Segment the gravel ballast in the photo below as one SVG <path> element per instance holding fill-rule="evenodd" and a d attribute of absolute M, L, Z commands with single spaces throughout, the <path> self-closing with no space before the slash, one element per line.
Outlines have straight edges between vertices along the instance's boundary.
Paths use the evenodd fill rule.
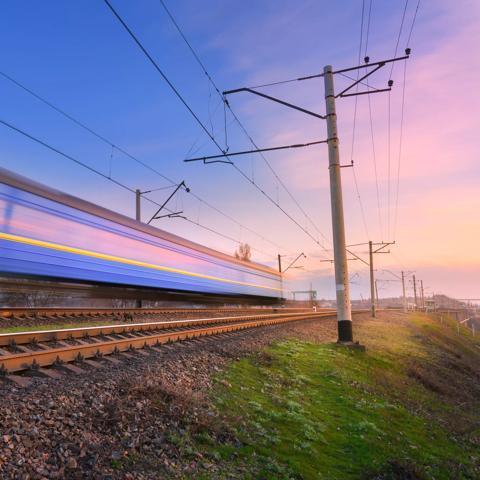
<path fill-rule="evenodd" d="M 208 469 L 208 461 L 198 452 L 188 459 L 181 455 L 172 440 L 182 435 L 186 422 L 195 426 L 207 422 L 215 422 L 215 413 L 208 403 L 208 392 L 212 385 L 212 377 L 229 362 L 258 350 L 275 340 L 293 336 L 321 342 L 336 341 L 336 323 L 332 317 L 290 323 L 161 346 L 159 351 L 143 351 L 116 356 L 119 362 L 113 363 L 102 360 L 99 364 L 80 364 L 83 374 L 64 373 L 60 379 L 38 377 L 26 388 L 17 388 L 14 384 L 0 382 L 2 405 L 0 409 L 0 470 L 2 479 L 118 479 L 159 479 L 159 468 L 166 477 L 193 476 L 199 464 Z"/>

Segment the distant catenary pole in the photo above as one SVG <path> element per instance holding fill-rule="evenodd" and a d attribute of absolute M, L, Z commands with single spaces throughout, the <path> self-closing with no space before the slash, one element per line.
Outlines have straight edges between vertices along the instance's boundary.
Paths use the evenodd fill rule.
<path fill-rule="evenodd" d="M 417 308 L 417 296 L 416 283 L 416 279 L 415 275 L 413 275 L 413 279 L 414 295 L 414 305 L 415 311 Z"/>
<path fill-rule="evenodd" d="M 403 300 L 403 312 L 406 313 L 407 313 L 407 307 L 408 309 L 407 302 L 405 285 L 405 275 L 403 270 L 401 273 L 402 284 Z"/>
<path fill-rule="evenodd" d="M 420 280 L 421 292 L 421 299 L 422 309 L 425 309 L 425 300 L 424 293 L 423 280 Z"/>
<path fill-rule="evenodd" d="M 374 270 L 373 261 L 373 242 L 369 240 L 369 260 L 370 272 L 371 302 L 371 313 L 372 317 L 376 318 L 376 313 L 375 290 Z"/>
<path fill-rule="evenodd" d="M 136 196 L 136 219 L 137 221 L 141 221 L 141 190 L 137 189 L 136 190 L 135 192 Z"/>

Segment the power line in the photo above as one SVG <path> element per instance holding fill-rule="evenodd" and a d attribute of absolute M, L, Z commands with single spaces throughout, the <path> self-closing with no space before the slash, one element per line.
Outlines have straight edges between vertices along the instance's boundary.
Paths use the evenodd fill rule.
<path fill-rule="evenodd" d="M 38 138 L 15 126 L 5 121 L 0 119 L 0 124 L 1 124 L 52 151 L 65 158 L 111 182 L 123 189 L 128 191 L 134 195 L 136 190 L 111 177 L 66 153 Z M 241 242 L 231 237 L 199 223 L 186 217 L 182 217 L 187 221 L 201 228 L 234 242 L 235 243 L 240 244 Z M 154 205 L 161 206 L 161 204 L 146 196 L 144 196 L 145 199 Z M 254 247 L 250 247 L 254 250 L 265 255 L 272 255 Z M 171 209 L 165 208 L 169 213 L 174 213 Z"/>
<path fill-rule="evenodd" d="M 37 99 L 78 126 L 87 131 L 103 142 L 114 148 L 131 159 L 158 175 L 173 185 L 178 185 L 178 183 L 167 177 L 146 163 L 133 156 L 129 153 L 83 123 L 65 111 L 55 105 L 43 97 L 39 95 L 15 79 L 5 73 L 0 71 L 0 75 L 2 76 Z"/>
<path fill-rule="evenodd" d="M 162 6 L 199 65 L 219 96 L 224 101 L 224 105 L 228 108 L 237 123 L 252 145 L 258 150 L 259 148 L 231 107 L 229 103 L 225 99 L 212 77 L 207 70 L 204 64 L 196 52 L 172 14 L 167 7 L 164 0 L 159 0 Z M 287 193 L 291 199 L 319 234 L 328 242 L 329 241 L 318 228 L 311 218 L 296 199 L 276 172 L 267 159 L 261 152 L 258 152 L 276 179 Z M 282 84 L 290 81 L 282 81 L 280 82 L 275 82 L 272 84 Z"/>
<path fill-rule="evenodd" d="M 378 177 L 377 164 L 374 133 L 371 100 L 370 95 L 368 95 L 368 104 L 369 114 L 370 130 L 372 146 L 372 157 L 373 161 L 376 190 L 377 205 L 379 225 L 380 229 L 380 236 L 383 237 L 383 225 L 381 211 L 379 186 Z M 367 58 L 368 44 L 369 36 L 370 32 L 371 20 L 372 8 L 373 0 L 370 0 L 369 4 L 369 8 L 367 26 L 366 40 L 365 45 L 365 58 Z M 369 91 L 370 89 L 369 83 L 367 79 L 367 84 Z"/>
<path fill-rule="evenodd" d="M 372 89 L 378 90 L 378 88 L 377 87 L 373 87 L 373 85 L 367 84 L 368 83 L 362 81 L 358 81 L 359 77 L 359 69 L 357 69 L 357 78 L 347 75 L 341 72 L 338 72 L 339 75 L 343 76 L 343 77 L 358 83 L 358 85 L 356 85 L 356 91 L 358 91 L 358 88 L 360 84 Z M 360 63 L 360 59 L 359 58 L 358 63 Z"/>
<path fill-rule="evenodd" d="M 133 32 L 113 7 L 109 1 L 110 0 L 104 0 L 104 2 L 108 7 L 112 13 L 117 19 L 140 49 L 170 88 L 203 130 L 219 149 L 223 152 L 223 150 L 208 129 L 189 105 L 177 89 L 156 62 Z"/>
<path fill-rule="evenodd" d="M 352 132 L 351 153 L 350 157 L 352 165 L 352 170 L 357 197 L 360 207 L 362 218 L 363 224 L 367 238 L 370 238 L 369 232 L 366 220 L 365 212 L 358 185 L 354 162 L 354 148 L 355 142 L 356 124 L 357 116 L 358 96 L 355 97 Z M 363 0 L 362 3 L 361 26 L 360 31 L 360 37 L 358 55 L 358 64 L 360 64 L 361 58 L 361 53 L 363 40 L 364 18 L 365 4 L 365 0 Z M 357 76 L 356 81 L 358 81 L 360 73 L 360 70 L 357 70 Z M 356 88 L 356 92 L 358 92 L 359 85 L 357 84 Z"/>
<path fill-rule="evenodd" d="M 402 99 L 400 129 L 399 148 L 397 170 L 397 175 L 396 196 L 395 205 L 394 228 L 394 240 L 396 237 L 397 224 L 398 216 L 398 208 L 399 194 L 400 176 L 401 168 L 402 150 L 403 136 L 404 122 L 405 100 L 406 80 L 406 76 L 407 64 L 405 61 L 404 66 L 403 78 Z"/>
<path fill-rule="evenodd" d="M 199 202 L 205 205 L 212 210 L 216 211 L 236 224 L 241 228 L 254 234 L 263 240 L 275 246 L 280 249 L 288 252 L 288 249 L 285 248 L 270 240 L 266 238 L 262 235 L 247 227 L 229 215 L 223 212 L 216 207 L 205 200 L 199 197 L 194 193 L 190 192 L 190 194 L 196 198 Z"/>
<path fill-rule="evenodd" d="M 207 128 L 195 113 L 180 93 L 158 65 L 140 41 L 116 11 L 108 0 L 103 0 L 113 14 L 121 24 L 135 43 L 140 49 L 174 93 L 190 113 L 203 130 L 219 150 L 221 152 L 225 154 L 227 153 L 222 148 L 215 138 L 210 133 Z M 234 168 L 259 191 L 274 205 L 280 210 L 293 222 L 308 236 L 317 244 L 326 251 L 328 251 L 312 234 L 297 221 L 257 184 L 235 164 L 231 161 L 233 168 Z"/>
<path fill-rule="evenodd" d="M 293 79 L 289 79 L 280 81 L 276 81 L 264 84 L 255 85 L 248 88 L 252 89 L 258 89 L 273 86 L 296 82 L 302 80 L 302 78 L 295 78 Z"/>
<path fill-rule="evenodd" d="M 70 160 L 77 164 L 102 177 L 107 180 L 108 180 L 125 189 L 135 194 L 135 190 L 130 188 L 118 181 L 88 165 L 73 157 L 67 154 L 47 143 L 39 139 L 19 128 L 3 120 L 0 120 L 0 123 L 9 128 L 37 143 L 54 152 Z"/>
<path fill-rule="evenodd" d="M 356 173 L 355 169 L 353 166 L 352 170 L 357 196 L 357 198 L 359 202 L 362 218 L 363 224 L 367 238 L 370 238 L 369 230 L 367 225 L 365 212 L 362 200 L 360 195 Z"/>
<path fill-rule="evenodd" d="M 396 196 L 395 200 L 394 221 L 394 240 L 396 237 L 397 224 L 398 214 L 399 190 L 401 165 L 402 151 L 403 136 L 404 120 L 405 100 L 406 82 L 406 70 L 407 66 L 405 61 L 404 65 L 403 78 L 402 97 L 401 116 L 400 127 L 399 150 L 398 156 L 397 175 Z M 406 44 L 406 47 L 408 47 L 410 43 L 414 27 L 417 17 L 421 0 L 418 0 L 415 10 Z"/>
<path fill-rule="evenodd" d="M 370 0 L 369 3 L 368 19 L 367 24 L 366 38 L 365 45 L 364 56 L 368 55 L 367 54 L 368 45 L 369 39 L 370 30 L 371 16 L 372 6 L 373 0 Z"/>
<path fill-rule="evenodd" d="M 370 95 L 368 95 L 369 118 L 370 122 L 370 128 L 372 147 L 372 157 L 374 166 L 374 170 L 376 189 L 377 206 L 378 212 L 378 217 L 381 237 L 383 237 L 383 224 L 381 214 L 380 198 L 378 178 L 377 165 L 374 134 L 373 123 L 371 102 Z"/>
<path fill-rule="evenodd" d="M 5 73 L 0 71 L 0 75 L 35 98 L 66 118 L 70 121 L 91 134 L 112 148 L 123 154 L 135 162 L 172 184 L 167 188 L 171 188 L 179 184 L 156 169 L 145 162 L 134 156 L 124 149 L 114 143 L 73 116 L 46 99 L 12 77 Z M 238 221 L 231 216 L 227 214 L 203 199 L 199 196 L 190 190 L 189 194 L 197 200 L 226 218 L 265 241 L 282 250 L 287 251 L 289 250 L 268 239 Z"/>
<path fill-rule="evenodd" d="M 310 74 L 312 75 L 305 76 L 289 79 L 262 84 L 257 85 L 253 86 L 249 86 L 248 89 L 252 90 L 264 88 L 266 87 L 279 85 L 284 84 L 313 79 L 324 77 L 324 73 L 320 73 L 316 74 Z"/>
<path fill-rule="evenodd" d="M 391 92 L 388 92 L 387 107 L 387 160 L 388 164 L 387 185 L 387 238 L 391 237 L 390 236 L 391 228 Z"/>
<path fill-rule="evenodd" d="M 399 31 L 397 38 L 394 54 L 394 57 L 396 57 L 403 28 L 405 18 L 409 0 L 405 0 L 405 5 L 404 7 L 401 21 Z M 391 63 L 391 68 L 389 78 L 390 79 L 392 78 L 393 70 L 394 70 L 395 62 Z"/>
<path fill-rule="evenodd" d="M 387 161 L 388 165 L 387 184 L 387 237 L 390 237 L 391 228 L 391 92 L 388 93 L 387 121 L 388 125 L 387 130 Z M 400 41 L 405 19 L 408 6 L 409 0 L 406 0 L 404 6 L 394 52 L 394 57 L 396 57 Z M 395 61 L 391 66 L 389 77 L 390 81 L 392 78 L 393 72 L 395 65 Z"/>
<path fill-rule="evenodd" d="M 406 46 L 408 47 L 410 42 L 413 30 L 417 16 L 419 10 L 420 2 L 422 0 L 418 0 L 414 15 L 409 33 Z"/>

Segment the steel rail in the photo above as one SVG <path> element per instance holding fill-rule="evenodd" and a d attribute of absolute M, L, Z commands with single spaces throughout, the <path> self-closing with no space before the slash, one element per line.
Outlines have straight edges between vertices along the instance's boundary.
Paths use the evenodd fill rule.
<path fill-rule="evenodd" d="M 57 308 L 53 307 L 37 308 L 12 307 L 10 308 L 0 308 L 0 318 L 10 318 L 27 316 L 30 317 L 60 317 L 73 315 L 74 316 L 107 316 L 128 314 L 145 315 L 184 313 L 189 314 L 193 313 L 197 314 L 203 312 L 231 312 L 260 311 L 264 312 L 280 310 L 274 307 L 268 308 L 177 308 L 98 308 L 94 309 L 88 308 Z M 293 308 L 281 308 L 281 310 L 291 312 L 310 310 L 311 309 Z"/>
<path fill-rule="evenodd" d="M 244 321 L 265 320 L 271 318 L 280 318 L 295 315 L 309 316 L 313 312 L 305 313 L 297 312 L 299 313 L 277 313 L 221 317 L 194 319 L 153 322 L 120 324 L 45 330 L 29 331 L 0 334 L 0 346 L 34 344 L 40 342 L 57 341 L 62 340 L 87 338 L 105 335 L 148 332 L 148 331 L 188 327 L 202 325 L 222 323 L 230 323 Z M 319 312 L 320 313 L 333 314 L 336 310 L 332 310 Z"/>
<path fill-rule="evenodd" d="M 261 319 L 203 327 L 171 332 L 153 333 L 147 336 L 102 340 L 91 343 L 82 342 L 81 344 L 57 347 L 0 356 L 0 371 L 5 374 L 43 367 L 92 358 L 149 347 L 153 348 L 162 344 L 241 330 L 258 327 L 296 321 L 332 316 L 334 312 L 312 312 L 301 314 L 281 314 L 273 318 Z"/>

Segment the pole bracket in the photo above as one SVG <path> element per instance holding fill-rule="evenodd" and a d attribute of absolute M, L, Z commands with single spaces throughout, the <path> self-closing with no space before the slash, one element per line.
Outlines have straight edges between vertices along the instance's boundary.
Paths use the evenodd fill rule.
<path fill-rule="evenodd" d="M 321 115 L 311 111 L 295 105 L 285 101 L 277 98 L 254 90 L 250 88 L 240 88 L 238 89 L 230 90 L 222 92 L 224 96 L 231 94 L 243 92 L 247 92 L 267 99 L 285 106 L 292 109 L 299 111 L 311 116 L 321 119 L 326 120 L 326 115 Z"/>
<path fill-rule="evenodd" d="M 172 193 L 160 207 L 146 224 L 150 224 L 153 220 L 163 218 L 173 218 L 180 217 L 180 214 L 184 212 L 183 211 L 175 212 L 171 212 L 168 214 L 159 216 L 159 213 L 164 209 L 167 204 L 171 199 L 177 192 L 179 189 L 183 187 L 188 192 L 190 192 L 190 190 L 186 185 L 184 181 L 182 181 L 175 189 Z M 181 217 L 184 218 L 186 217 Z"/>

